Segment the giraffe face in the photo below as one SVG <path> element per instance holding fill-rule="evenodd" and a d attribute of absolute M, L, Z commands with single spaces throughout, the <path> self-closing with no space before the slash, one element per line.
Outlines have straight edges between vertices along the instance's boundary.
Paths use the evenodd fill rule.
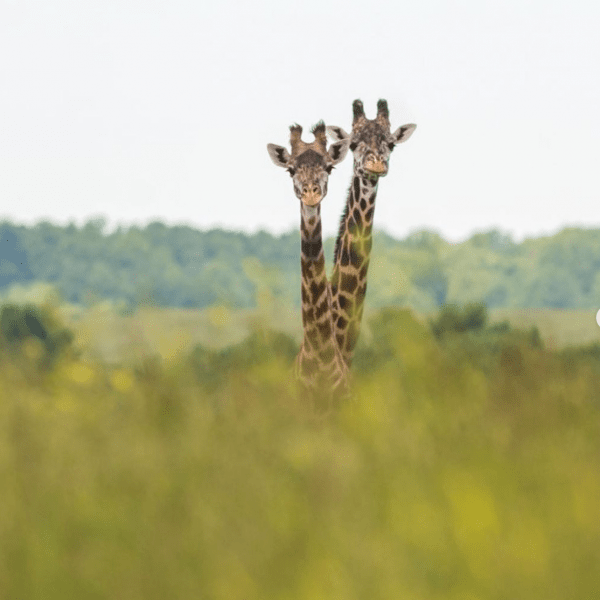
<path fill-rule="evenodd" d="M 326 148 L 325 125 L 320 123 L 312 129 L 317 141 L 310 144 L 300 141 L 301 129 L 298 125 L 291 128 L 291 137 L 292 151 L 291 156 L 285 148 L 272 144 L 267 145 L 269 154 L 276 165 L 285 168 L 291 175 L 293 182 L 295 194 L 302 203 L 308 206 L 317 206 L 327 194 L 328 177 L 335 165 L 342 161 L 346 154 L 349 144 L 349 140 L 342 140 L 331 145 L 329 149 Z"/>
<path fill-rule="evenodd" d="M 305 204 L 309 206 L 316 206 L 326 196 L 327 192 L 328 177 L 333 167 L 325 157 L 311 149 L 308 149 L 296 158 L 293 166 L 288 169 L 293 180 L 294 190 L 297 197 Z"/>
<path fill-rule="evenodd" d="M 394 145 L 390 134 L 380 124 L 375 121 L 365 121 L 360 127 L 353 127 L 350 145 L 354 155 L 355 170 L 359 175 L 368 177 L 374 179 L 387 175 L 389 167 L 389 158 Z"/>
<path fill-rule="evenodd" d="M 390 130 L 389 117 L 386 101 L 382 100 L 378 101 L 378 113 L 376 119 L 370 121 L 365 117 L 362 103 L 358 100 L 353 103 L 354 118 L 352 132 L 349 136 L 344 130 L 338 127 L 328 127 L 327 130 L 331 137 L 337 140 L 348 139 L 354 156 L 354 170 L 357 175 L 377 181 L 379 177 L 387 175 L 389 167 L 389 159 L 392 151 L 397 144 L 406 141 L 417 126 L 413 124 L 408 124 L 400 127 L 392 134 Z"/>

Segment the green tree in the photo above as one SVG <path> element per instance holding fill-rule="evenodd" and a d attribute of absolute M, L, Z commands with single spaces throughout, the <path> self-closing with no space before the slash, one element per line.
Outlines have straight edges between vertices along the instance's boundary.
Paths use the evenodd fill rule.
<path fill-rule="evenodd" d="M 5 288 L 16 282 L 32 281 L 33 277 L 29 264 L 29 260 L 27 254 L 22 245 L 18 229 L 8 223 L 4 222 L 0 224 L 0 289 Z"/>

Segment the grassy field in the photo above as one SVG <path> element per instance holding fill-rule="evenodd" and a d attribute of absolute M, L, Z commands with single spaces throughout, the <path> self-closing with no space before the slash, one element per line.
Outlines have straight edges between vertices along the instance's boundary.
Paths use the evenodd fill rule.
<path fill-rule="evenodd" d="M 108 305 L 100 305 L 84 312 L 64 310 L 63 319 L 74 330 L 76 337 L 75 344 L 84 351 L 86 358 L 103 362 L 136 364 L 145 357 L 158 355 L 165 359 L 170 360 L 190 352 L 197 344 L 210 348 L 218 349 L 242 342 L 255 328 L 272 327 L 299 339 L 301 335 L 301 324 L 296 310 L 283 307 L 266 312 L 253 310 L 230 310 L 224 307 L 213 307 L 202 310 L 152 307 L 141 307 L 133 313 L 123 313 Z"/>
<path fill-rule="evenodd" d="M 388 312 L 368 327 L 368 368 L 357 369 L 355 401 L 327 417 L 300 402 L 290 381 L 290 362 L 272 333 L 219 309 L 204 314 L 148 309 L 134 316 L 79 315 L 75 341 L 93 344 L 104 332 L 108 344 L 116 332 L 128 361 L 104 360 L 89 348 L 81 355 L 65 351 L 49 369 L 38 366 L 45 347 L 29 337 L 16 352 L 0 351 L 0 599 L 115 599 L 192 598 L 233 600 L 378 599 L 453 600 L 594 598 L 600 586 L 597 564 L 600 553 L 600 368 L 586 356 L 576 361 L 512 338 L 476 352 L 457 341 L 450 347 L 436 341 L 424 325 L 407 311 Z M 243 338 L 226 330 L 254 330 L 254 341 L 232 353 L 191 352 L 194 342 L 210 340 L 214 347 Z"/>
<path fill-rule="evenodd" d="M 558 349 L 571 346 L 595 343 L 600 343 L 600 328 L 596 321 L 596 309 L 588 310 L 527 309 L 498 309 L 491 312 L 490 317 L 492 321 L 499 321 L 508 320 L 513 327 L 527 329 L 533 326 L 537 327 L 546 346 L 552 349 Z"/>
<path fill-rule="evenodd" d="M 109 305 L 99 305 L 89 310 L 78 312 L 64 310 L 64 319 L 76 332 L 76 344 L 85 350 L 90 359 L 114 363 L 128 362 L 133 365 L 146 355 L 157 355 L 169 359 L 187 353 L 197 344 L 212 348 L 223 348 L 240 342 L 258 327 L 267 327 L 286 333 L 299 342 L 301 336 L 301 323 L 299 311 L 287 306 L 272 306 L 258 311 L 242 310 L 233 311 L 222 307 L 215 307 L 203 310 L 143 307 L 132 314 L 123 314 L 115 310 Z M 516 328 L 527 329 L 537 327 L 546 346 L 551 349 L 560 349 L 572 345 L 579 345 L 600 342 L 600 328 L 597 324 L 594 310 L 512 309 L 499 309 L 490 312 L 491 323 L 507 321 Z M 369 344 L 372 338 L 368 320 L 378 313 L 367 309 L 361 340 L 362 344 Z M 425 324 L 432 315 L 416 315 Z"/>

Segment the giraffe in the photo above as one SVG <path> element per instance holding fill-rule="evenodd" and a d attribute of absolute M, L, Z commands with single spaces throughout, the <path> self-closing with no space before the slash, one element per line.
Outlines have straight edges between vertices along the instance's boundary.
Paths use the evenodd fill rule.
<path fill-rule="evenodd" d="M 295 364 L 295 373 L 304 396 L 309 398 L 318 405 L 336 403 L 349 394 L 348 370 L 333 336 L 333 326 L 331 308 L 331 290 L 327 279 L 322 241 L 320 203 L 327 193 L 328 178 L 334 166 L 343 160 L 348 150 L 349 141 L 344 139 L 333 144 L 327 150 L 326 125 L 321 121 L 311 129 L 316 141 L 307 144 L 301 140 L 302 129 L 298 124 L 290 127 L 291 154 L 282 146 L 268 144 L 267 148 L 270 156 L 275 165 L 285 168 L 292 176 L 295 194 L 301 202 L 301 288 L 303 339 Z"/>
<path fill-rule="evenodd" d="M 387 101 L 379 100 L 377 106 L 377 117 L 369 121 L 365 116 L 363 104 L 359 99 L 353 102 L 353 118 L 352 131 L 349 136 L 342 128 L 331 126 L 326 130 L 335 141 L 348 141 L 354 156 L 353 175 L 335 246 L 333 274 L 331 279 L 332 301 L 332 316 L 336 340 L 346 364 L 350 367 L 360 329 L 367 284 L 367 274 L 372 244 L 372 225 L 379 178 L 387 175 L 390 154 L 396 145 L 407 140 L 416 128 L 415 124 L 403 125 L 391 134 Z"/>

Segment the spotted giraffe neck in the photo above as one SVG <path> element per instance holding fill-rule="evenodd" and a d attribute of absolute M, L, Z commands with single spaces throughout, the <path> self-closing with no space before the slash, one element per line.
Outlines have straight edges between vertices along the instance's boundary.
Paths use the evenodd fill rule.
<path fill-rule="evenodd" d="M 357 343 L 363 311 L 363 306 L 367 284 L 367 275 L 372 244 L 372 228 L 377 188 L 377 182 L 354 172 L 335 247 L 333 272 L 331 280 L 332 300 L 332 317 L 336 341 L 346 365 L 350 366 L 354 349 Z"/>
<path fill-rule="evenodd" d="M 348 371 L 334 338 L 331 305 L 331 291 L 326 274 L 321 227 L 320 206 L 307 206 L 301 202 L 301 286 L 303 337 L 301 348 L 296 361 L 297 376 L 304 389 L 314 396 L 320 392 L 334 392 L 343 395 L 347 393 L 347 383 Z"/>

